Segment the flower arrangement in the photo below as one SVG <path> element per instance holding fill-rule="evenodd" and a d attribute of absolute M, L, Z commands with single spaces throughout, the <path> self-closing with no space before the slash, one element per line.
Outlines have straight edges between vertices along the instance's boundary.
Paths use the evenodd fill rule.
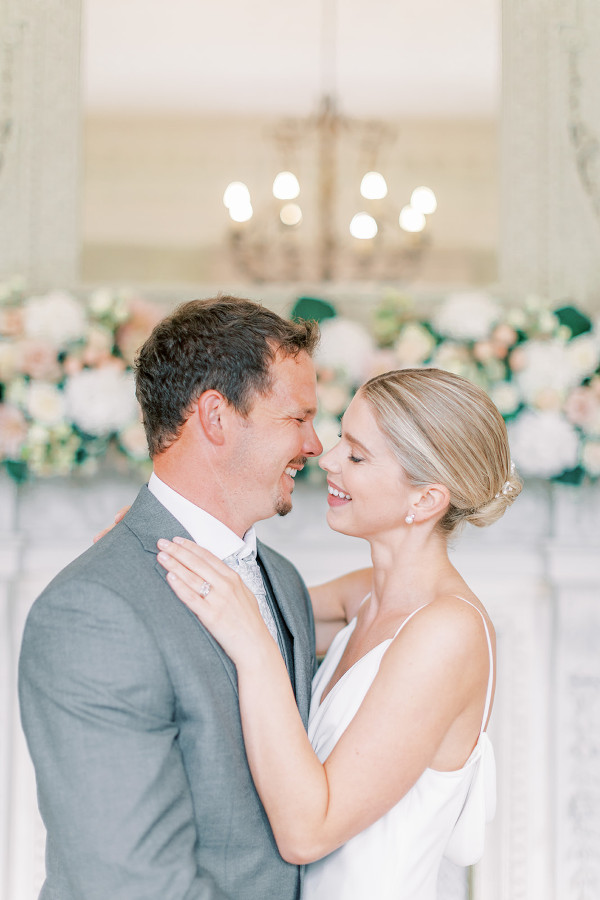
<path fill-rule="evenodd" d="M 149 468 L 146 441 L 135 396 L 132 365 L 135 352 L 163 314 L 159 308 L 134 295 L 102 289 L 94 292 L 85 303 L 65 291 L 58 290 L 39 296 L 27 296 L 17 281 L 0 286 L 0 461 L 15 480 L 21 481 L 30 476 L 68 475 L 77 470 L 92 474 L 105 459 L 118 468 Z"/>
<path fill-rule="evenodd" d="M 370 331 L 357 323 L 340 317 L 329 317 L 321 323 L 322 339 L 317 359 L 319 403 L 318 432 L 326 450 L 335 442 L 339 429 L 339 418 L 358 385 L 367 378 L 389 370 L 408 367 L 435 366 L 462 375 L 487 390 L 507 422 L 513 458 L 521 475 L 578 484 L 585 478 L 595 479 L 600 476 L 600 331 L 590 318 L 569 304 L 553 310 L 539 298 L 530 297 L 518 306 L 500 302 L 486 292 L 451 293 L 427 316 L 419 313 L 410 297 L 389 293 L 375 309 Z"/>
<path fill-rule="evenodd" d="M 507 422 L 514 461 L 522 475 L 574 483 L 600 477 L 600 327 L 572 305 L 554 309 L 534 296 L 517 305 L 502 303 L 486 292 L 451 293 L 426 316 L 409 297 L 389 292 L 375 308 L 370 328 L 337 314 L 333 305 L 303 297 L 291 314 L 321 318 L 322 337 L 317 357 L 319 412 L 315 425 L 326 450 L 337 441 L 340 417 L 358 386 L 366 379 L 387 370 L 415 366 L 436 366 L 465 376 L 487 390 Z M 40 296 L 27 296 L 19 283 L 0 285 L 0 461 L 14 479 L 95 472 L 104 460 L 113 468 L 149 471 L 146 442 L 134 390 L 132 366 L 136 351 L 163 315 L 163 309 L 132 293 L 98 289 L 84 302 L 60 289 Z"/>

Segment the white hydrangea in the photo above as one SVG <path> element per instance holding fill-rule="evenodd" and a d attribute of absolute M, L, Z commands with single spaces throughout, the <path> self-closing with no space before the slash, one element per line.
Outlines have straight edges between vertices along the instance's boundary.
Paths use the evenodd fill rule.
<path fill-rule="evenodd" d="M 525 410 L 512 422 L 508 424 L 508 431 L 512 457 L 520 473 L 526 476 L 548 478 L 560 475 L 578 464 L 578 436 L 575 430 L 560 413 L 552 411 Z"/>
<path fill-rule="evenodd" d="M 488 336 L 496 323 L 500 319 L 501 311 L 499 304 L 485 292 L 472 291 L 450 294 L 433 316 L 432 323 L 435 330 L 440 334 L 458 340 L 480 340 Z"/>
<path fill-rule="evenodd" d="M 580 383 L 582 375 L 581 370 L 582 363 L 576 363 L 575 352 L 570 350 L 570 344 L 557 340 L 524 342 L 519 349 L 523 364 L 514 378 L 524 400 L 528 405 L 544 407 L 547 396 L 551 393 L 556 395 L 559 401 L 564 399 L 569 389 Z"/>
<path fill-rule="evenodd" d="M 361 384 L 368 370 L 375 347 L 373 339 L 366 328 L 361 324 L 342 317 L 337 317 L 324 321 L 321 325 L 321 339 L 315 357 L 315 362 L 318 367 L 329 368 L 343 373 L 354 384 Z"/>
<path fill-rule="evenodd" d="M 28 414 L 33 421 L 45 426 L 51 427 L 63 421 L 66 407 L 65 398 L 63 392 L 51 383 L 31 381 L 28 386 L 25 402 L 25 407 Z"/>
<path fill-rule="evenodd" d="M 64 291 L 54 291 L 42 296 L 34 296 L 27 299 L 24 304 L 24 327 L 25 333 L 28 337 L 41 339 L 49 341 L 56 347 L 61 347 L 73 340 L 81 339 L 85 335 L 86 325 L 86 315 L 83 305 L 72 296 Z"/>
<path fill-rule="evenodd" d="M 84 433 L 96 436 L 105 435 L 121 430 L 138 418 L 139 410 L 135 396 L 133 375 L 112 366 L 106 366 L 98 369 L 85 369 L 69 377 L 65 387 L 67 414 L 70 420 Z"/>

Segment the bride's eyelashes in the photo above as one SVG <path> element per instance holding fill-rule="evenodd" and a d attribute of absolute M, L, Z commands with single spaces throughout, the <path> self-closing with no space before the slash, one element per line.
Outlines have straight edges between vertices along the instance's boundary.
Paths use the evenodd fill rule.
<path fill-rule="evenodd" d="M 353 463 L 359 463 L 364 461 L 364 458 L 358 457 L 352 454 L 348 454 L 348 460 Z M 338 433 L 338 438 L 342 439 L 342 433 L 340 430 Z"/>

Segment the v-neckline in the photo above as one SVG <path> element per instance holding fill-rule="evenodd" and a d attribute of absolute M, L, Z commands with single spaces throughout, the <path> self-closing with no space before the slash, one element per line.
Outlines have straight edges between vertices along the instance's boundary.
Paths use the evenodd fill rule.
<path fill-rule="evenodd" d="M 345 671 L 333 685 L 327 690 L 341 660 L 341 656 L 324 689 L 321 694 L 317 708 L 320 709 L 323 704 L 343 681 L 350 672 L 360 663 L 376 650 L 387 643 L 389 644 L 395 638 L 391 637 L 380 642 L 366 652 L 350 666 Z M 350 624 L 354 626 L 347 639 L 346 644 L 342 652 L 342 656 L 353 633 L 356 627 L 357 621 L 356 616 Z"/>

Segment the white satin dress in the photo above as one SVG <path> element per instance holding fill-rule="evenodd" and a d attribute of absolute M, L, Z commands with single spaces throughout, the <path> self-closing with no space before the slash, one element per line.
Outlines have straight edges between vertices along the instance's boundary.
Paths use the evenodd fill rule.
<path fill-rule="evenodd" d="M 493 659 L 490 635 L 481 610 L 490 656 L 490 669 L 486 701 L 478 742 L 462 769 L 446 772 L 426 769 L 406 795 L 381 818 L 329 855 L 307 866 L 301 900 L 435 900 L 438 871 L 443 858 L 464 867 L 476 862 L 483 853 L 485 824 L 494 817 L 496 797 L 496 776 L 493 749 L 484 727 L 488 717 L 493 687 Z M 371 650 L 350 668 L 321 702 L 321 697 L 335 670 L 357 622 L 354 618 L 335 638 L 314 679 L 308 733 L 317 757 L 324 762 L 356 713 L 377 673 L 383 656 L 393 639 L 388 639 Z M 396 635 L 415 613 L 417 609 L 405 621 Z"/>

